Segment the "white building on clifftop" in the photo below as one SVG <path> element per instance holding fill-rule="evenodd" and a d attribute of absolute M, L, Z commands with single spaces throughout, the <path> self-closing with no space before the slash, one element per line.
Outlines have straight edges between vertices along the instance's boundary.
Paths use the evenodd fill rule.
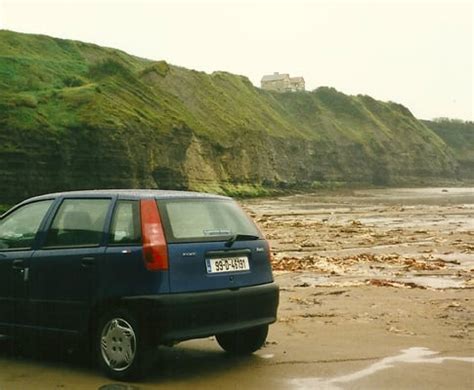
<path fill-rule="evenodd" d="M 279 92 L 304 91 L 305 89 L 305 81 L 303 77 L 290 77 L 289 74 L 280 74 L 276 72 L 271 75 L 264 75 L 261 80 L 261 88 L 266 90 L 270 90 Z"/>

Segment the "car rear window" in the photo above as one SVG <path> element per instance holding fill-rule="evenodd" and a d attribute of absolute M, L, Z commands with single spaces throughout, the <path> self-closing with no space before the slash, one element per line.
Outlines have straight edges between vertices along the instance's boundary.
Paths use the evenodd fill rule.
<path fill-rule="evenodd" d="M 261 235 L 259 231 L 254 223 L 239 206 L 235 201 L 214 199 L 210 200 L 196 199 L 197 200 L 182 199 L 178 200 L 159 200 L 159 207 L 164 223 L 166 236 L 169 242 L 210 241 L 217 241 L 228 238 L 236 234 L 240 234 L 251 235 L 260 237 Z"/>

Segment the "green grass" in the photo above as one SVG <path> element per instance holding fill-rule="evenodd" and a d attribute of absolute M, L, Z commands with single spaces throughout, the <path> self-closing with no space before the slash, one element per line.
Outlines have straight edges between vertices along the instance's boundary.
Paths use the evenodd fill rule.
<path fill-rule="evenodd" d="M 472 179 L 474 179 L 474 122 L 470 121 L 465 121 L 445 118 L 441 118 L 431 121 L 422 121 L 426 126 L 434 131 L 451 149 L 455 157 L 459 164 L 460 174 L 465 177 Z"/>

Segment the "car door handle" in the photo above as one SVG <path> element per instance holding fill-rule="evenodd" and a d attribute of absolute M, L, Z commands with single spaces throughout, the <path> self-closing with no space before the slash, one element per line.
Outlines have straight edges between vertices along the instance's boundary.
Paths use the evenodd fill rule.
<path fill-rule="evenodd" d="M 22 259 L 14 259 L 12 263 L 12 268 L 16 270 L 24 270 L 26 267 L 25 261 Z"/>
<path fill-rule="evenodd" d="M 95 260 L 97 260 L 93 257 L 83 257 L 81 260 L 81 264 L 83 267 L 87 267 L 95 265 Z"/>

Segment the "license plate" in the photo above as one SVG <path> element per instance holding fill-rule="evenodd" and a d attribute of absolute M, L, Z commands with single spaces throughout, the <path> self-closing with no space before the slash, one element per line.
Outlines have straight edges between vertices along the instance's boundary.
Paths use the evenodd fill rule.
<path fill-rule="evenodd" d="M 250 269 L 249 265 L 248 256 L 237 256 L 233 257 L 217 258 L 206 259 L 207 273 L 214 273 L 235 272 L 244 271 Z"/>

